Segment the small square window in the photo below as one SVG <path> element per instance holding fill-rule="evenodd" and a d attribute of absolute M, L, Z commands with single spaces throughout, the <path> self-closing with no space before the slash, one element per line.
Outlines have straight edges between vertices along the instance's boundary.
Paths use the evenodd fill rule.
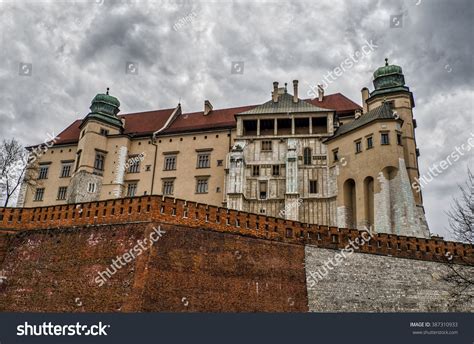
<path fill-rule="evenodd" d="M 272 175 L 275 176 L 279 176 L 280 174 L 280 165 L 273 165 L 272 168 Z"/>
<path fill-rule="evenodd" d="M 88 183 L 88 186 L 87 191 L 90 193 L 94 193 L 96 190 L 96 184 L 94 183 L 90 183 L 92 182 Z"/>
<path fill-rule="evenodd" d="M 162 187 L 162 191 L 163 195 L 172 195 L 174 191 L 174 180 L 164 180 L 163 183 Z"/>
<path fill-rule="evenodd" d="M 266 140 L 261 142 L 261 150 L 264 151 L 272 151 L 272 141 Z"/>
<path fill-rule="evenodd" d="M 223 160 L 217 160 L 217 166 L 223 166 Z"/>
<path fill-rule="evenodd" d="M 44 193 L 45 189 L 43 188 L 37 188 L 35 194 L 34 201 L 43 201 Z"/>
<path fill-rule="evenodd" d="M 199 153 L 197 159 L 197 168 L 210 168 L 210 153 Z"/>
<path fill-rule="evenodd" d="M 127 163 L 128 167 L 127 173 L 139 173 L 140 171 L 140 160 L 141 160 L 139 155 L 133 155 L 135 156 L 130 156 Z"/>
<path fill-rule="evenodd" d="M 65 200 L 66 198 L 67 191 L 67 187 L 59 187 L 57 196 L 57 200 Z"/>
<path fill-rule="evenodd" d="M 260 174 L 260 166 L 258 165 L 253 165 L 252 168 L 252 176 L 259 176 Z"/>
<path fill-rule="evenodd" d="M 164 166 L 164 170 L 168 171 L 171 170 L 176 170 L 176 162 L 177 158 L 176 155 L 169 155 L 165 157 Z"/>
<path fill-rule="evenodd" d="M 201 194 L 207 193 L 208 191 L 208 178 L 198 178 L 196 181 L 196 193 Z"/>
<path fill-rule="evenodd" d="M 336 150 L 333 150 L 333 161 L 335 162 L 339 161 L 339 156 L 337 148 Z"/>
<path fill-rule="evenodd" d="M 309 183 L 309 193 L 314 194 L 318 193 L 318 187 L 317 180 L 310 180 Z"/>
<path fill-rule="evenodd" d="M 61 174 L 60 178 L 65 178 L 70 177 L 72 167 L 72 163 L 62 164 Z"/>
<path fill-rule="evenodd" d="M 136 195 L 137 189 L 137 183 L 129 183 L 127 187 L 127 197 L 134 197 Z"/>
<path fill-rule="evenodd" d="M 373 137 L 371 136 L 369 137 L 367 137 L 367 149 L 373 148 Z"/>
<path fill-rule="evenodd" d="M 48 172 L 49 168 L 48 166 L 40 166 L 38 179 L 47 179 Z"/>

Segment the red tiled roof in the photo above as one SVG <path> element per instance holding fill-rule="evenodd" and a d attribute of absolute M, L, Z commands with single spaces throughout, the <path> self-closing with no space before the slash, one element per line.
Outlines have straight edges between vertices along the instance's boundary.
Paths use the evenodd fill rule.
<path fill-rule="evenodd" d="M 166 123 L 175 108 L 168 109 L 151 111 L 144 112 L 119 115 L 120 118 L 125 118 L 125 127 L 124 134 L 150 134 L 162 128 Z"/>
<path fill-rule="evenodd" d="M 124 134 L 134 135 L 138 134 L 141 135 L 150 134 L 162 128 L 174 110 L 173 107 L 172 109 L 168 109 L 144 112 L 119 115 L 120 118 L 125 118 L 125 127 Z M 74 143 L 79 140 L 80 130 L 80 126 L 83 120 L 76 120 L 68 127 L 58 135 L 59 138 L 56 142 L 56 144 L 63 144 Z"/>
<path fill-rule="evenodd" d="M 252 105 L 250 106 L 246 106 L 231 108 L 214 110 L 205 116 L 203 111 L 190 113 L 184 113 L 177 117 L 175 121 L 170 126 L 170 127 L 163 131 L 164 134 L 188 131 L 195 131 L 205 129 L 236 127 L 236 123 L 234 115 L 237 113 L 249 110 L 255 107 L 257 105 Z"/>
<path fill-rule="evenodd" d="M 361 109 L 361 107 L 357 104 L 340 93 L 334 93 L 336 94 L 326 95 L 321 102 L 317 98 L 313 99 L 308 99 L 309 102 L 316 106 L 329 109 L 334 109 L 337 113 L 353 111 L 357 109 Z"/>
<path fill-rule="evenodd" d="M 258 105 L 251 105 L 224 109 L 218 109 L 211 111 L 208 115 L 204 116 L 203 111 L 190 113 L 184 113 L 180 115 L 173 121 L 169 127 L 161 133 L 166 134 L 220 128 L 227 128 L 236 126 L 234 115 L 241 112 L 247 111 Z M 134 113 L 119 115 L 119 117 L 125 119 L 125 134 L 134 135 L 144 135 L 151 134 L 164 126 L 175 109 L 168 109 Z M 338 113 L 353 111 L 361 107 L 340 93 L 339 93 L 324 96 L 322 103 L 317 98 L 307 100 L 316 106 L 328 109 L 334 109 Z M 74 143 L 79 140 L 81 120 L 76 120 L 68 127 L 60 133 L 56 144 L 65 144 Z"/>
<path fill-rule="evenodd" d="M 56 144 L 63 144 L 74 143 L 78 141 L 80 133 L 80 129 L 79 128 L 82 122 L 82 120 L 75 120 L 72 124 L 65 129 L 56 136 L 58 139 L 56 140 Z"/>

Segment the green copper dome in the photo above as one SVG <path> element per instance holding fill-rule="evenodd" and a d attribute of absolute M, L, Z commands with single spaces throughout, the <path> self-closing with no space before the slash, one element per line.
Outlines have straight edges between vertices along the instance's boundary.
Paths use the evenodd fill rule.
<path fill-rule="evenodd" d="M 373 74 L 374 78 L 373 82 L 375 90 L 371 93 L 371 97 L 373 95 L 392 92 L 395 91 L 408 91 L 408 87 L 405 86 L 405 81 L 403 73 L 401 67 L 396 65 L 389 65 L 387 57 L 385 60 L 385 65 L 377 69 Z"/>
<path fill-rule="evenodd" d="M 91 103 L 90 109 L 91 111 L 86 117 L 86 119 L 94 118 L 95 119 L 106 122 L 113 125 L 122 126 L 122 122 L 117 116 L 120 110 L 120 103 L 118 99 L 110 95 L 109 94 L 109 88 L 107 88 L 107 92 L 104 94 L 98 93 L 94 98 Z"/>
<path fill-rule="evenodd" d="M 402 69 L 400 66 L 394 65 L 390 65 L 388 64 L 388 60 L 386 57 L 385 62 L 386 60 L 385 66 L 380 67 L 375 71 L 373 75 L 375 79 L 379 77 L 394 74 L 404 74 L 402 73 Z"/>

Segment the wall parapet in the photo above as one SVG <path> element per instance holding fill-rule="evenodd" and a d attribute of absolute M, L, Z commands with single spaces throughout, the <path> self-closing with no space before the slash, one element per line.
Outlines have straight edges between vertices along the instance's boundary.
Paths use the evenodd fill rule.
<path fill-rule="evenodd" d="M 0 208 L 0 233 L 12 233 L 30 230 L 64 228 L 143 221 L 154 221 L 196 228 L 200 228 L 295 244 L 311 245 L 322 248 L 342 249 L 361 236 L 365 231 L 311 224 L 245 212 L 168 197 L 154 195 L 63 205 L 28 208 Z M 474 249 L 473 245 L 434 238 L 428 239 L 379 233 L 371 235 L 372 239 L 367 244 L 359 246 L 356 252 L 440 262 L 452 262 L 462 264 L 474 264 Z"/>

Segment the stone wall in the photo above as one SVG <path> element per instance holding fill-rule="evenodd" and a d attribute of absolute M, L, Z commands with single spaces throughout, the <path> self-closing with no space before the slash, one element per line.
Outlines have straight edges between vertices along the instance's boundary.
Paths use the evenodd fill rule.
<path fill-rule="evenodd" d="M 444 264 L 440 263 L 358 253 L 351 254 L 334 268 L 324 270 L 323 266 L 334 257 L 337 251 L 306 246 L 306 269 L 308 288 L 309 310 L 315 312 L 446 312 L 455 311 L 474 312 L 474 303 L 454 303 L 450 296 L 450 286 L 443 279 L 451 270 Z M 321 279 L 317 277 L 316 272 L 324 272 L 325 276 Z M 471 267 L 472 272 L 474 275 L 474 267 Z"/>

